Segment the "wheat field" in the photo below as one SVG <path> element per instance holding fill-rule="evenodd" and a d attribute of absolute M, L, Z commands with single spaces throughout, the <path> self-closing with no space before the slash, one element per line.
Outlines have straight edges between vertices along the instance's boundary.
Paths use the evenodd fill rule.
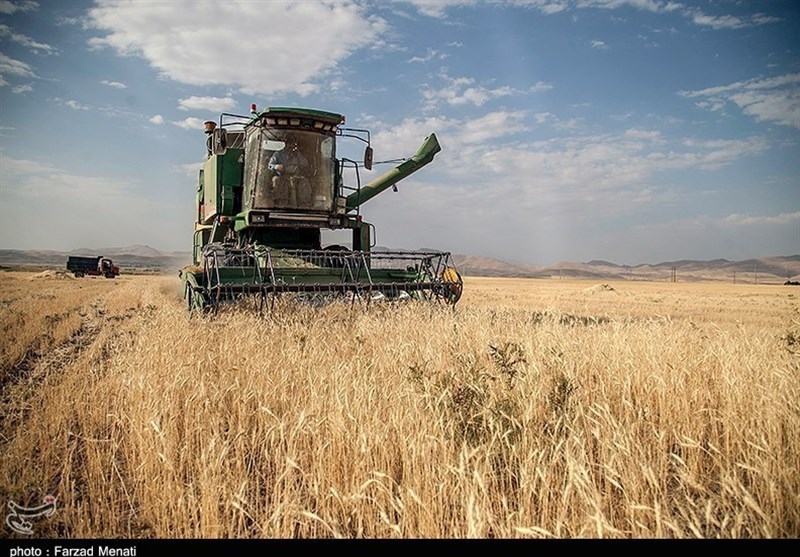
<path fill-rule="evenodd" d="M 37 536 L 62 538 L 795 538 L 800 536 L 800 290 L 787 286 L 465 278 L 465 294 L 455 309 L 438 305 L 332 305 L 318 309 L 279 302 L 267 316 L 234 307 L 213 317 L 189 317 L 182 302 L 178 276 L 122 276 L 115 280 L 0 272 L 0 416 L 0 503 L 37 504 L 48 494 L 57 497 L 57 512 L 32 524 Z"/>

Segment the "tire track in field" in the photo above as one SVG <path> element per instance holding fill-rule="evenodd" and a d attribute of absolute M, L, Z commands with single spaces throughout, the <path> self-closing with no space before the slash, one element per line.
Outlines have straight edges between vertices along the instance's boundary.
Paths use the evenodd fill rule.
<path fill-rule="evenodd" d="M 0 449 L 13 439 L 18 425 L 23 422 L 31 407 L 31 401 L 36 396 L 38 388 L 42 387 L 50 376 L 59 375 L 70 365 L 77 360 L 84 351 L 93 344 L 104 326 L 106 310 L 103 297 L 93 301 L 88 309 L 80 309 L 81 325 L 71 337 L 57 345 L 43 350 L 34 350 L 25 355 L 22 361 L 10 368 L 4 376 L 0 385 L 0 441 Z"/>

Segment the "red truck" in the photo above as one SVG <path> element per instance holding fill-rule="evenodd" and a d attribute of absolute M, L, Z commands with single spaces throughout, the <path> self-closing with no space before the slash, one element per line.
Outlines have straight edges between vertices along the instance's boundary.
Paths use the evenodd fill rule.
<path fill-rule="evenodd" d="M 86 275 L 95 276 L 103 276 L 107 278 L 114 278 L 120 274 L 119 267 L 113 264 L 112 260 L 103 256 L 86 257 L 70 256 L 67 262 L 67 270 L 73 272 L 75 277 L 79 278 Z"/>

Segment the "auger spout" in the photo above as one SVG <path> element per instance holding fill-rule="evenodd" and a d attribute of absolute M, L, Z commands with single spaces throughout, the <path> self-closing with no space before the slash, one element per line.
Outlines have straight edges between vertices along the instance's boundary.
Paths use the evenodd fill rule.
<path fill-rule="evenodd" d="M 374 197 L 421 168 L 431 162 L 436 154 L 441 151 L 441 147 L 434 133 L 431 133 L 424 141 L 414 156 L 369 183 L 350 195 L 346 199 L 346 206 L 348 211 L 356 209 L 360 205 Z"/>

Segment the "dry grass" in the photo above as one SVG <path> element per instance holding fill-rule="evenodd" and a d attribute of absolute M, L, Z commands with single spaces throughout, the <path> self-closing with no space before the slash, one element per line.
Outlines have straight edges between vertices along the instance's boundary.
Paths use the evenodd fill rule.
<path fill-rule="evenodd" d="M 317 537 L 797 538 L 800 526 L 800 290 L 782 286 L 615 283 L 606 288 L 591 282 L 467 278 L 465 294 L 455 312 L 438 306 L 279 308 L 265 319 L 244 311 L 226 311 L 214 319 L 189 319 L 179 298 L 179 283 L 175 277 L 121 277 L 115 281 L 43 283 L 18 275 L 0 275 L 5 335 L 0 342 L 6 376 L 4 416 L 14 415 L 0 442 L 0 499 L 35 504 L 49 492 L 59 497 L 56 515 L 33 525 L 39 535 L 65 537 Z M 21 344 L 37 353 L 72 342 L 77 347 L 39 373 L 41 359 L 19 366 Z M 80 316 L 76 325 L 47 334 L 48 316 L 66 313 Z"/>

